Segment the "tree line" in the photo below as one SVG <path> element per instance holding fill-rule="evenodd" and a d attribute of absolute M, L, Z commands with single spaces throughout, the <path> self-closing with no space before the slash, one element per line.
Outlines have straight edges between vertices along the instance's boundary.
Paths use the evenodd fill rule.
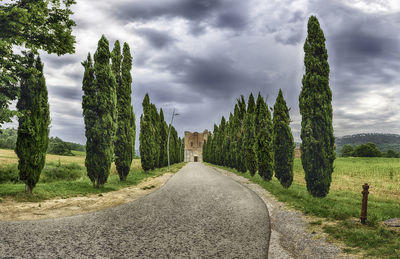
<path fill-rule="evenodd" d="M 274 172 L 283 187 L 287 188 L 291 185 L 293 178 L 294 141 L 289 125 L 290 121 L 289 112 L 281 91 L 280 90 L 273 109 L 273 118 L 271 123 L 271 115 L 267 105 L 259 93 L 256 104 L 251 93 L 249 97 L 247 107 L 243 96 L 237 100 L 233 113 L 230 114 L 228 122 L 222 117 L 220 125 L 214 125 L 213 135 L 208 139 L 203 148 L 203 159 L 208 162 L 235 168 L 244 174 L 247 170 L 253 177 L 257 171 L 264 180 L 270 181 Z M 301 125 L 301 160 L 304 171 L 308 192 L 315 197 L 325 197 L 329 191 L 333 169 L 333 163 L 335 158 L 332 119 L 332 94 L 329 85 L 329 75 L 330 71 L 327 51 L 325 45 L 325 37 L 318 20 L 315 16 L 311 16 L 308 21 L 307 28 L 307 37 L 304 44 L 304 57 L 305 73 L 302 80 L 302 88 L 299 97 L 300 114 L 302 118 Z"/>
<path fill-rule="evenodd" d="M 161 107 L 159 111 L 158 111 L 156 106 L 150 102 L 149 94 L 146 94 L 142 102 L 143 112 L 140 118 L 140 133 L 139 137 L 140 145 L 139 149 L 142 167 L 145 171 L 151 170 L 158 168 L 163 167 L 168 165 L 168 136 L 169 138 L 169 148 L 170 164 L 178 163 L 183 161 L 184 143 L 183 138 L 178 137 L 178 134 L 176 130 L 172 125 L 168 125 L 164 118 L 164 113 Z M 170 136 L 167 135 L 170 130 Z"/>
<path fill-rule="evenodd" d="M 270 181 L 275 170 L 275 176 L 285 188 L 289 188 L 293 180 L 293 168 L 294 150 L 295 146 L 292 134 L 289 125 L 290 121 L 289 112 L 281 90 L 280 90 L 274 106 L 272 120 L 270 109 L 259 92 L 256 102 L 252 93 L 249 96 L 247 104 L 243 96 L 238 99 L 233 112 L 230 114 L 228 122 L 223 116 L 219 125 L 214 125 L 214 129 L 213 134 L 209 136 L 203 147 L 203 157 L 204 161 L 237 169 L 240 172 L 244 172 L 249 171 L 253 177 L 258 170 L 259 175 L 266 181 Z"/>
<path fill-rule="evenodd" d="M 349 144 L 346 144 L 342 146 L 341 153 L 342 157 L 382 157 L 395 158 L 399 158 L 400 156 L 400 152 L 396 152 L 393 150 L 389 149 L 388 151 L 384 152 L 383 152 L 379 149 L 375 143 L 373 143 L 369 142 L 369 143 L 362 144 L 354 146 Z"/>
<path fill-rule="evenodd" d="M 78 143 L 69 142 L 65 141 L 60 138 L 56 137 L 49 137 L 49 143 L 47 151 L 48 154 L 63 155 L 70 156 L 74 156 L 73 151 L 85 151 L 85 146 Z M 15 149 L 17 138 L 17 129 L 11 128 L 2 129 L 0 136 L 0 148 L 7 149 Z"/>

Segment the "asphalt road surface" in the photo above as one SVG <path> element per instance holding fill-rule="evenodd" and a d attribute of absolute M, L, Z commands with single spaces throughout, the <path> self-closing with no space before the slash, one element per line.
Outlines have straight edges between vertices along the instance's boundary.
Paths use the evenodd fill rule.
<path fill-rule="evenodd" d="M 0 222 L 0 257 L 27 258 L 168 258 L 267 258 L 270 232 L 268 211 L 263 201 L 253 192 L 231 179 L 200 163 L 189 163 L 177 173 L 160 189 L 139 200 L 106 210 L 77 216 L 35 221 Z"/>

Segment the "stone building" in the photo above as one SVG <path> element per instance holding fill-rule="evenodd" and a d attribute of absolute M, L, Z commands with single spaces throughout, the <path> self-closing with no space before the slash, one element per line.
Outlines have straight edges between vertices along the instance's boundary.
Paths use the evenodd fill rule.
<path fill-rule="evenodd" d="M 208 130 L 204 130 L 204 131 L 205 132 L 201 133 L 196 132 L 192 133 L 188 131 L 185 131 L 184 139 L 185 143 L 184 154 L 184 161 L 187 162 L 203 162 L 202 153 L 204 141 L 207 140 L 209 134 L 210 134 Z"/>

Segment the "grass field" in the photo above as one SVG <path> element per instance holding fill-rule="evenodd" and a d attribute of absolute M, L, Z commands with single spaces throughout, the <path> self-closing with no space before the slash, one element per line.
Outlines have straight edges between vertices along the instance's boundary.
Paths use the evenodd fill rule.
<path fill-rule="evenodd" d="M 245 177 L 258 184 L 276 196 L 278 200 L 284 202 L 289 206 L 301 211 L 305 214 L 312 216 L 315 220 L 312 225 L 317 225 L 334 240 L 339 240 L 347 246 L 346 252 L 359 254 L 366 257 L 383 258 L 400 258 L 400 231 L 383 226 L 382 221 L 391 218 L 400 217 L 400 159 L 386 158 L 337 158 L 334 164 L 335 168 L 330 191 L 326 198 L 315 198 L 308 194 L 306 187 L 300 159 L 295 159 L 294 166 L 294 180 L 292 186 L 287 190 L 282 187 L 276 178 L 269 182 L 264 181 L 259 175 L 251 177 L 249 173 L 243 174 L 233 169 L 223 168 Z M 370 187 L 368 206 L 368 216 L 367 225 L 360 225 L 359 220 L 361 207 L 362 187 L 363 183 L 368 183 Z"/>
<path fill-rule="evenodd" d="M 76 156 L 70 156 L 46 155 L 46 165 L 49 166 L 63 165 L 67 166 L 72 164 L 80 166 L 82 170 L 79 179 L 71 181 L 65 181 L 43 182 L 43 171 L 40 180 L 34 189 L 34 196 L 25 195 L 25 185 L 22 183 L 6 183 L 0 184 L 0 203 L 2 198 L 11 197 L 18 201 L 38 201 L 58 197 L 65 198 L 77 196 L 107 192 L 117 190 L 129 186 L 138 184 L 143 180 L 149 177 L 157 177 L 167 172 L 167 168 L 161 168 L 145 173 L 141 168 L 140 159 L 134 159 L 131 166 L 131 170 L 126 182 L 120 182 L 120 181 L 113 163 L 108 181 L 102 189 L 95 189 L 86 174 L 84 165 L 85 157 L 85 152 L 74 152 Z M 18 163 L 18 159 L 13 150 L 0 149 L 0 167 Z M 175 174 L 185 163 L 171 165 L 171 172 Z"/>

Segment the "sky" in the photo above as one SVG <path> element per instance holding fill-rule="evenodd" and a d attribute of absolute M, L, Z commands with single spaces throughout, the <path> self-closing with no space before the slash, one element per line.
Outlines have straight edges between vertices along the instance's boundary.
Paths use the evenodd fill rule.
<path fill-rule="evenodd" d="M 81 64 L 89 52 L 94 55 L 98 41 L 103 34 L 109 39 L 111 50 L 115 41 L 126 42 L 130 45 L 133 57 L 132 82 L 132 100 L 138 129 L 144 94 L 149 93 L 150 99 L 157 107 L 163 109 L 168 123 L 174 108 L 180 115 L 174 118 L 174 125 L 181 137 L 185 131 L 212 130 L 214 123 L 219 123 L 222 116 L 229 117 L 239 96 L 244 95 L 247 101 L 249 93 L 262 94 L 267 100 L 268 106 L 273 106 L 280 88 L 290 108 L 291 126 L 295 140 L 299 141 L 301 117 L 299 113 L 298 98 L 302 85 L 301 80 L 305 70 L 303 61 L 304 55 L 303 46 L 307 32 L 307 20 L 312 15 L 316 15 L 325 34 L 331 72 L 330 81 L 333 97 L 333 120 L 335 136 L 372 132 L 400 134 L 400 0 L 245 0 L 141 0 L 87 1 L 77 0 L 77 4 L 73 6 L 75 24 L 73 33 L 76 37 L 76 53 L 62 56 L 42 54 L 49 97 L 51 117 L 51 136 L 57 136 L 67 141 L 86 143 L 81 105 L 83 68 Z"/>

